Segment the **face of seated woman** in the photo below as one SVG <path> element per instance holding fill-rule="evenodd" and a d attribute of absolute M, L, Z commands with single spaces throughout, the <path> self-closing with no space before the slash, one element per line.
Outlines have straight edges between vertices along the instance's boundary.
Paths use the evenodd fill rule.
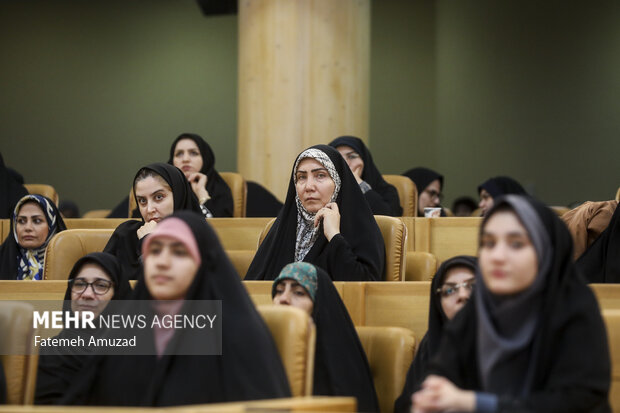
<path fill-rule="evenodd" d="M 439 292 L 441 299 L 441 305 L 446 318 L 450 320 L 460 311 L 470 298 L 475 281 L 474 274 L 472 270 L 466 267 L 456 266 L 448 270 L 444 278 L 443 284 Z"/>
<path fill-rule="evenodd" d="M 319 162 L 312 158 L 307 158 L 299 162 L 295 175 L 295 183 L 297 194 L 302 204 L 307 211 L 313 214 L 317 212 L 329 202 L 334 192 L 335 184 L 325 167 Z"/>
<path fill-rule="evenodd" d="M 522 292 L 532 285 L 538 273 L 538 256 L 527 231 L 513 212 L 501 210 L 494 213 L 488 220 L 481 233 L 479 252 L 479 265 L 485 285 L 492 294 L 499 295 L 512 295 Z"/>
<path fill-rule="evenodd" d="M 153 299 L 160 300 L 180 300 L 184 299 L 198 269 L 198 265 L 184 244 L 177 240 L 170 237 L 162 236 L 154 239 L 149 243 L 144 260 L 144 272 L 146 285 Z"/>
<path fill-rule="evenodd" d="M 20 209 L 17 215 L 16 224 L 16 231 L 19 245 L 26 249 L 35 249 L 43 245 L 48 235 L 49 230 L 46 218 L 44 213 L 40 206 L 34 202 L 26 202 Z"/>
<path fill-rule="evenodd" d="M 176 145 L 174 151 L 173 163 L 177 168 L 181 169 L 187 178 L 192 173 L 200 172 L 203 166 L 203 159 L 199 149 L 194 140 L 188 138 L 179 140 Z"/>
<path fill-rule="evenodd" d="M 352 172 L 357 175 L 361 177 L 363 173 L 364 162 L 359 154 L 351 147 L 347 145 L 341 145 L 336 148 L 343 157 L 347 163 Z"/>
<path fill-rule="evenodd" d="M 141 214 L 145 222 L 149 222 L 153 221 L 158 222 L 167 216 L 173 213 L 174 209 L 174 200 L 172 191 L 168 184 L 159 176 L 148 176 L 135 183 L 135 193 L 138 206 Z"/>
<path fill-rule="evenodd" d="M 313 306 L 313 302 L 305 288 L 295 280 L 291 279 L 283 279 L 276 287 L 273 303 L 277 305 L 290 305 L 306 312 L 310 315 L 312 314 Z"/>
<path fill-rule="evenodd" d="M 112 280 L 108 275 L 99 265 L 92 263 L 85 263 L 71 283 L 71 307 L 72 311 L 90 311 L 94 313 L 96 318 L 103 311 L 114 294 L 114 286 Z"/>

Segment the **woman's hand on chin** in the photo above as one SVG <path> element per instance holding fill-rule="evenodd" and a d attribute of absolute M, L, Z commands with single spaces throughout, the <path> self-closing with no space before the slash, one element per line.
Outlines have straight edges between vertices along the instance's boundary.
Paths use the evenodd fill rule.
<path fill-rule="evenodd" d="M 210 199 L 208 192 L 205 187 L 207 183 L 207 176 L 199 172 L 195 172 L 190 174 L 187 178 L 191 186 L 193 191 L 196 196 L 201 202 L 202 205 L 205 202 Z"/>
<path fill-rule="evenodd" d="M 338 205 L 334 202 L 332 202 L 327 204 L 317 212 L 314 223 L 315 227 L 319 225 L 322 220 L 324 234 L 328 241 L 330 241 L 336 235 L 340 233 L 340 215 Z"/>
<path fill-rule="evenodd" d="M 474 412 L 476 403 L 475 393 L 472 391 L 465 391 L 458 388 L 449 380 L 443 377 L 433 375 L 429 375 L 422 385 L 422 389 L 412 395 L 412 413 L 447 412 Z"/>
<path fill-rule="evenodd" d="M 141 239 L 145 236 L 150 233 L 155 229 L 157 225 L 156 221 L 153 220 L 146 223 L 140 227 L 137 231 L 137 235 L 139 239 Z"/>

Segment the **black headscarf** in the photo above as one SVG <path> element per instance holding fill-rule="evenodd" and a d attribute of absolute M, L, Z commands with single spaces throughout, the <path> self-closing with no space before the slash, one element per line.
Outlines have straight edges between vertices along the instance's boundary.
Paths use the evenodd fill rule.
<path fill-rule="evenodd" d="M 352 396 L 357 398 L 357 411 L 364 412 L 379 412 L 379 407 L 372 376 L 366 354 L 357 334 L 355 327 L 344 304 L 341 299 L 328 274 L 319 268 L 310 264 L 301 265 L 294 263 L 285 267 L 286 273 L 280 275 L 279 279 L 273 283 L 272 292 L 272 299 L 275 295 L 277 285 L 282 279 L 289 278 L 296 280 L 308 291 L 307 285 L 317 285 L 314 294 L 312 317 L 316 326 L 316 339 L 313 394 L 327 396 Z"/>
<path fill-rule="evenodd" d="M 39 270 L 33 279 L 43 279 L 43 265 L 46 248 L 49 242 L 54 235 L 66 229 L 64 221 L 55 204 L 48 198 L 41 195 L 27 195 L 19 200 L 12 215 L 10 232 L 5 241 L 0 246 L 0 279 L 15 280 L 28 279 L 30 272 L 35 268 L 31 265 L 33 262 L 38 263 Z M 41 208 L 46 219 L 48 227 L 48 235 L 45 241 L 40 247 L 31 250 L 21 247 L 17 240 L 16 225 L 16 221 L 19 211 L 24 204 L 30 202 L 34 202 Z"/>
<path fill-rule="evenodd" d="M 57 347 L 46 347 L 41 349 L 41 353 L 39 357 L 35 400 L 35 404 L 54 404 L 58 402 L 69 388 L 73 380 L 82 367 L 91 357 L 88 347 L 81 348 L 77 347 L 69 349 L 72 354 L 59 354 Z M 121 275 L 120 267 L 117 260 L 113 255 L 102 252 L 95 252 L 87 255 L 78 260 L 71 271 L 68 280 L 73 280 L 80 272 L 83 266 L 88 263 L 95 264 L 101 268 L 110 278 L 113 283 L 114 293 L 110 300 L 119 300 L 128 299 L 131 293 L 131 288 L 128 280 Z M 55 338 L 76 338 L 80 335 L 87 343 L 91 336 L 98 336 L 102 332 L 98 330 L 64 329 Z M 63 311 L 73 313 L 71 306 L 71 287 L 69 283 L 64 298 Z"/>
<path fill-rule="evenodd" d="M 134 220 L 128 221 L 121 224 L 117 227 L 104 249 L 104 251 L 116 256 L 126 277 L 131 280 L 136 280 L 141 264 L 141 251 L 142 239 L 138 239 L 137 235 L 137 231 L 145 222 L 142 216 L 140 221 Z M 201 213 L 201 210 L 198 201 L 182 171 L 172 165 L 161 163 L 153 163 L 140 169 L 134 178 L 134 198 L 135 196 L 135 180 L 139 172 L 144 169 L 148 169 L 153 171 L 164 179 L 170 187 L 173 193 L 174 207 L 174 211 L 183 210 L 190 210 Z"/>
<path fill-rule="evenodd" d="M 526 192 L 519 182 L 509 177 L 505 176 L 497 176 L 489 179 L 483 183 L 478 187 L 478 192 L 479 194 L 483 188 L 490 194 L 493 199 L 503 195 L 513 194 L 520 195 L 526 195 Z"/>
<path fill-rule="evenodd" d="M 395 187 L 385 181 L 373 160 L 370 152 L 362 140 L 356 137 L 348 136 L 341 136 L 332 141 L 329 145 L 335 148 L 346 145 L 350 147 L 359 154 L 364 164 L 362 175 L 362 180 L 369 184 L 372 189 L 368 191 L 364 194 L 374 215 L 402 216 L 402 209 L 397 191 Z"/>
<path fill-rule="evenodd" d="M 429 184 L 435 180 L 439 179 L 440 183 L 440 189 L 444 188 L 443 187 L 443 183 L 444 177 L 435 171 L 427 168 L 421 167 L 417 167 L 408 170 L 401 175 L 409 177 L 415 184 L 419 194 L 424 191 Z"/>
<path fill-rule="evenodd" d="M 421 167 L 417 167 L 408 170 L 401 175 L 408 177 L 414 182 L 415 186 L 416 185 L 418 196 L 427 188 L 430 183 L 438 179 L 440 183 L 440 192 L 443 188 L 444 177 L 435 171 L 427 168 Z M 417 216 L 424 216 L 419 210 L 416 212 Z M 442 208 L 441 213 L 441 217 L 446 215 Z"/>
<path fill-rule="evenodd" d="M 170 354 L 169 349 L 184 341 L 184 330 L 178 330 L 170 341 L 163 357 L 126 355 L 101 356 L 87 369 L 83 370 L 82 384 L 73 391 L 63 402 L 67 404 L 127 406 L 167 406 L 290 397 L 286 374 L 270 332 L 259 314 L 212 228 L 206 223 L 203 216 L 189 211 L 179 211 L 170 216 L 181 220 L 190 228 L 199 249 L 201 263 L 185 297 L 185 307 L 198 300 L 222 300 L 222 344 L 223 354 L 219 356 L 185 356 Z M 133 298 L 137 300 L 152 300 L 142 273 L 135 289 Z M 145 330 L 150 336 L 154 338 L 151 330 Z"/>
<path fill-rule="evenodd" d="M 617 207 L 607 227 L 595 241 L 581 256 L 577 261 L 576 265 L 580 271 L 590 283 L 620 283 L 620 208 Z"/>
<path fill-rule="evenodd" d="M 448 271 L 455 267 L 465 267 L 471 270 L 473 275 L 477 270 L 477 258 L 463 255 L 450 258 L 442 263 L 433 278 L 431 283 L 428 328 L 426 333 L 420 342 L 414 359 L 407 373 L 405 385 L 401 394 L 395 403 L 394 413 L 408 413 L 411 409 L 411 395 L 416 391 L 420 389 L 422 383 L 426 376 L 429 360 L 437 353 L 444 325 L 448 322 L 441 303 L 441 296 L 436 292 L 443 285 L 445 277 Z"/>
<path fill-rule="evenodd" d="M 247 198 L 246 217 L 276 217 L 281 209 L 283 205 L 275 196 L 259 183 L 251 181 L 247 181 Z"/>
<path fill-rule="evenodd" d="M 24 186 L 16 179 L 14 174 L 10 169 L 5 166 L 2 156 L 0 152 L 0 219 L 6 219 L 11 218 L 15 206 L 20 198 L 28 194 L 28 192 Z"/>
<path fill-rule="evenodd" d="M 325 145 L 317 145 L 310 148 L 324 153 L 331 161 L 340 179 L 341 183 L 336 200 L 340 214 L 340 234 L 334 236 L 329 243 L 324 236 L 321 223 L 315 241 L 303 260 L 325 269 L 335 281 L 366 281 L 381 280 L 385 269 L 385 249 L 382 235 L 358 185 L 350 169 L 341 155 L 332 147 Z M 286 201 L 276 220 L 258 250 L 249 268 L 245 280 L 274 280 L 286 264 L 295 261 L 298 221 L 298 210 L 293 169 L 291 176 Z"/>
<path fill-rule="evenodd" d="M 606 333 L 596 298 L 580 276 L 572 260 L 572 240 L 565 226 L 555 213 L 539 202 L 524 196 L 509 195 L 496 201 L 481 225 L 481 234 L 490 217 L 500 209 L 513 211 L 526 229 L 538 255 L 539 272 L 533 284 L 523 292 L 512 296 L 493 296 L 486 288 L 479 273 L 474 297 L 445 328 L 439 351 L 431 361 L 429 373 L 445 376 L 460 388 L 493 393 L 500 397 L 498 411 L 574 411 L 609 412 L 608 395 L 610 383 L 610 360 Z M 536 328 L 514 337 L 512 333 L 523 329 L 533 322 Z M 488 346 L 490 335 L 497 335 L 500 341 L 494 347 Z M 524 300 L 537 310 L 533 312 L 521 308 Z M 486 323 L 480 313 L 485 313 L 493 323 Z M 516 343 L 526 336 L 527 343 Z M 513 310 L 512 317 L 504 314 Z M 486 346 L 487 353 L 479 353 Z"/>
<path fill-rule="evenodd" d="M 206 190 L 208 191 L 210 198 L 206 203 L 207 209 L 212 213 L 214 217 L 233 217 L 234 207 L 232 192 L 224 180 L 215 169 L 215 156 L 211 148 L 208 144 L 201 136 L 191 133 L 183 133 L 177 137 L 171 146 L 168 163 L 173 165 L 175 147 L 180 140 L 185 139 L 190 139 L 195 142 L 200 152 L 203 161 L 202 168 L 200 172 L 207 176 Z"/>

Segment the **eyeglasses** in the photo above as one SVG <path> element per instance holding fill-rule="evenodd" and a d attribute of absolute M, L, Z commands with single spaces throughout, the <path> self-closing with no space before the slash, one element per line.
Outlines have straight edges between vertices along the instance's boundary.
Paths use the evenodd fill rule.
<path fill-rule="evenodd" d="M 88 287 L 90 286 L 96 295 L 103 295 L 109 291 L 113 284 L 112 282 L 107 280 L 101 279 L 97 279 L 91 283 L 79 278 L 77 279 L 68 280 L 71 287 L 71 291 L 77 294 L 81 294 L 85 292 Z"/>
<path fill-rule="evenodd" d="M 443 297 L 449 297 L 455 295 L 461 288 L 465 288 L 465 290 L 471 292 L 475 285 L 475 280 L 472 279 L 461 283 L 455 284 L 447 284 L 435 290 L 439 294 Z"/>
<path fill-rule="evenodd" d="M 443 194 L 434 190 L 426 190 L 423 192 L 426 192 L 429 196 L 432 199 L 437 198 L 440 202 L 443 198 Z"/>

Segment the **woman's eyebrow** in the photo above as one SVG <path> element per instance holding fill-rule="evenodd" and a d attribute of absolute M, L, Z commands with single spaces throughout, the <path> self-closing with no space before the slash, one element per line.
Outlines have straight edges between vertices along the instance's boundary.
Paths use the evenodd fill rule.
<path fill-rule="evenodd" d="M 324 171 L 328 172 L 327 171 L 327 169 L 325 168 L 318 168 L 311 170 L 311 172 Z"/>

